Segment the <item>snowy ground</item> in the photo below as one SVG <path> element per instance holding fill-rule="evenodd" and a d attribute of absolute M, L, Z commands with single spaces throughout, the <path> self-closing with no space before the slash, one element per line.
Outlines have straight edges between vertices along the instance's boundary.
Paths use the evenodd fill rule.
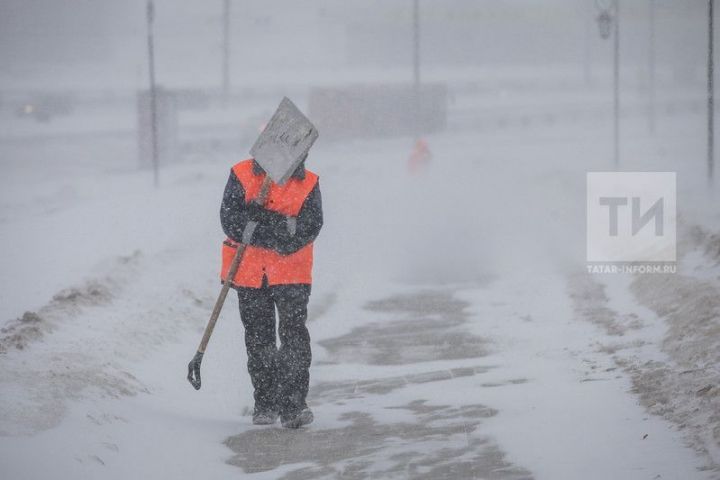
<path fill-rule="evenodd" d="M 410 176 L 406 167 L 411 139 L 318 144 L 309 162 L 320 175 L 327 223 L 316 245 L 316 265 L 309 323 L 314 345 L 310 400 L 317 422 L 300 432 L 252 426 L 248 413 L 253 406 L 235 297 L 228 300 L 203 364 L 203 389 L 196 393 L 184 378 L 218 289 L 219 200 L 230 165 L 244 156 L 227 152 L 187 155 L 184 163 L 163 169 L 160 189 L 154 191 L 149 173 L 136 171 L 131 133 L 101 133 L 88 137 L 45 136 L 0 143 L 0 266 L 0 311 L 3 329 L 0 338 L 0 472 L 3 478 L 223 478 L 245 472 L 247 478 L 306 478 L 691 479 L 718 478 L 717 358 L 717 297 L 707 292 L 700 300 L 704 315 L 677 311 L 689 301 L 668 299 L 676 284 L 660 295 L 663 278 L 587 277 L 584 273 L 585 171 L 610 170 L 609 124 L 592 116 L 446 133 L 428 138 L 434 161 L 422 172 Z M 702 224 L 707 233 L 696 240 L 681 263 L 682 278 L 717 290 L 720 280 L 712 262 L 712 233 L 720 223 L 702 182 L 702 116 L 689 110 L 661 119 L 656 137 L 650 137 L 640 116 L 625 118 L 623 168 L 679 171 L 680 207 L 687 226 Z M 707 319 L 705 333 L 687 344 L 683 320 Z M 685 296 L 692 297 L 698 286 L 689 282 Z M 695 368 L 709 374 L 680 375 Z"/>

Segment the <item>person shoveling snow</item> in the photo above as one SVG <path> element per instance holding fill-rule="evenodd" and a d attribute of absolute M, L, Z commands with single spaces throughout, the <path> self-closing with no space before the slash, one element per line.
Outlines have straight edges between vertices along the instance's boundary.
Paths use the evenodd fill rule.
<path fill-rule="evenodd" d="M 245 329 L 245 340 L 248 356 L 248 369 L 254 389 L 255 406 L 252 423 L 259 425 L 273 424 L 280 415 L 283 427 L 296 428 L 313 422 L 313 414 L 306 404 L 311 358 L 310 337 L 305 324 L 312 281 L 313 243 L 323 224 L 321 197 L 317 175 L 304 167 L 308 152 L 317 137 L 317 130 L 286 97 L 251 150 L 252 157 L 233 166 L 224 192 L 220 213 L 222 227 L 228 238 L 223 242 L 221 275 L 224 285 L 198 352 L 189 366 L 188 379 L 196 389 L 200 388 L 200 363 L 211 332 L 229 286 L 238 291 L 241 319 Z M 276 306 L 279 316 L 278 331 L 281 347 L 276 347 Z"/>

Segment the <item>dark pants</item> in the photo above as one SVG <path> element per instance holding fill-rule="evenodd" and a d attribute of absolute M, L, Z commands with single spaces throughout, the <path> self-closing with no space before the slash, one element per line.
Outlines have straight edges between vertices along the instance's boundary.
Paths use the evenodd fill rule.
<path fill-rule="evenodd" d="M 307 306 L 311 289 L 310 285 L 300 284 L 267 286 L 264 281 L 262 288 L 238 288 L 238 293 L 241 317 L 245 330 L 245 342 L 248 355 L 248 369 L 254 389 L 255 407 L 260 410 L 279 410 L 281 414 L 293 414 L 304 408 L 309 384 L 309 369 L 311 361 L 310 336 L 305 324 L 307 317 Z M 276 306 L 279 316 L 279 329 L 280 348 L 276 347 L 276 323 L 275 310 Z"/>

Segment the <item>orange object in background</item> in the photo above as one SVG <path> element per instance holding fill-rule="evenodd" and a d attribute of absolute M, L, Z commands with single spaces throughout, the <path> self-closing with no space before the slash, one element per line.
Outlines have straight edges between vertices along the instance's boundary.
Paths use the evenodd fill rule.
<path fill-rule="evenodd" d="M 418 139 L 408 159 L 408 170 L 412 173 L 417 173 L 424 167 L 429 164 L 432 157 L 432 154 L 429 149 L 427 142 L 423 139 Z"/>

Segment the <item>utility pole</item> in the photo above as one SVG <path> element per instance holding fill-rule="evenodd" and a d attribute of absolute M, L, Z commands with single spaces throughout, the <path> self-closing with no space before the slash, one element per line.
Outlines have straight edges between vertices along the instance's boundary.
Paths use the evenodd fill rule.
<path fill-rule="evenodd" d="M 413 62 L 414 84 L 415 88 L 419 88 L 420 80 L 420 41 L 419 8 L 419 0 L 413 0 Z"/>
<path fill-rule="evenodd" d="M 655 115 L 655 80 L 656 74 L 655 39 L 655 0 L 649 0 L 649 41 L 648 64 L 648 123 L 650 134 L 655 134 L 655 124 L 656 120 Z"/>
<path fill-rule="evenodd" d="M 619 0 L 614 0 L 615 19 L 614 26 L 614 47 L 613 70 L 614 96 L 613 95 L 614 115 L 614 162 L 616 170 L 620 167 L 619 126 L 619 120 L 620 98 L 619 94 L 620 44 L 620 29 L 619 27 L 620 21 Z"/>
<path fill-rule="evenodd" d="M 229 64 L 230 60 L 230 0 L 224 0 L 223 27 L 223 51 L 222 74 L 222 85 L 224 101 L 227 104 L 229 98 L 230 80 Z"/>
<path fill-rule="evenodd" d="M 155 187 L 159 187 L 159 162 L 157 120 L 157 97 L 155 77 L 154 42 L 153 28 L 154 18 L 154 7 L 153 0 L 147 0 L 147 39 L 149 68 L 150 98 L 151 132 L 153 177 Z"/>
<path fill-rule="evenodd" d="M 708 140 L 707 155 L 707 170 L 708 182 L 712 184 L 714 172 L 714 77 L 714 64 L 713 60 L 714 44 L 714 31 L 713 12 L 714 0 L 708 0 L 708 47 L 707 70 L 707 110 L 708 129 L 707 136 Z"/>
<path fill-rule="evenodd" d="M 585 86 L 588 87 L 592 85 L 592 38 L 593 18 L 587 15 L 586 24 L 584 29 L 583 50 L 583 75 Z"/>
<path fill-rule="evenodd" d="M 620 94 L 619 90 L 620 62 L 620 21 L 619 0 L 609 0 L 607 1 L 595 0 L 600 13 L 597 18 L 600 35 L 602 39 L 608 39 L 611 35 L 611 27 L 613 27 L 613 117 L 614 164 L 616 171 L 620 166 L 619 125 L 620 119 Z"/>
<path fill-rule="evenodd" d="M 415 130 L 416 138 L 419 139 L 421 135 L 420 108 L 420 23 L 419 0 L 413 0 L 413 86 L 413 103 L 415 122 Z"/>

